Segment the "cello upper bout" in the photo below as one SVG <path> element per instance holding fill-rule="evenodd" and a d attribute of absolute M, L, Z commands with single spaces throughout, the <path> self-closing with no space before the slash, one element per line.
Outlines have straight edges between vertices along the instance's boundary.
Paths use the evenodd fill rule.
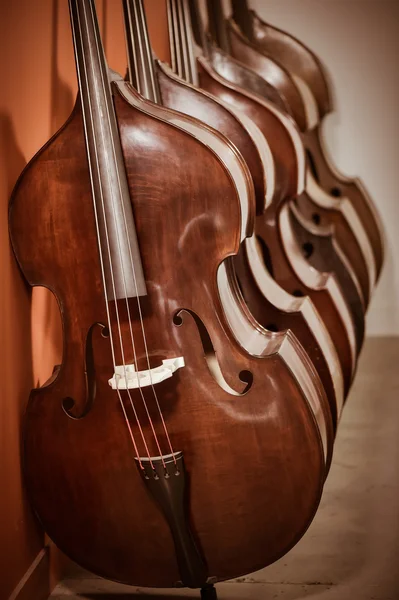
<path fill-rule="evenodd" d="M 164 105 L 201 120 L 212 126 L 217 130 L 222 130 L 224 135 L 235 144 L 242 154 L 250 169 L 255 189 L 258 212 L 263 210 L 265 199 L 269 185 L 269 181 L 265 179 L 265 170 L 257 147 L 250 134 L 231 109 L 206 92 L 179 79 L 164 65 L 157 61 L 157 74 Z"/>
<path fill-rule="evenodd" d="M 42 285 L 48 287 L 57 295 L 57 282 L 56 267 L 52 271 L 52 263 L 57 263 L 57 251 L 63 251 L 60 247 L 54 247 L 52 238 L 60 221 L 53 216 L 64 209 L 61 196 L 75 185 L 80 185 L 83 195 L 91 192 L 86 179 L 89 174 L 83 134 L 81 104 L 78 97 L 71 114 L 66 122 L 30 160 L 20 175 L 14 187 L 9 204 L 9 231 L 13 250 L 24 276 L 30 285 Z M 63 214 L 67 224 L 72 220 L 65 210 Z M 72 173 L 75 179 L 72 183 L 70 178 Z"/>

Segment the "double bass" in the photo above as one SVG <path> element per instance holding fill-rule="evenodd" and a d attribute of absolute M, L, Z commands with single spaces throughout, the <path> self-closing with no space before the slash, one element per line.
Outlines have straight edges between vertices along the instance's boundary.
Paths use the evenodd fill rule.
<path fill-rule="evenodd" d="M 189 1 L 193 32 L 198 47 L 202 48 L 206 62 L 202 56 L 199 60 L 203 65 L 199 68 L 200 75 L 203 67 L 212 67 L 212 74 L 225 86 L 234 86 L 234 90 L 249 90 L 258 97 L 268 101 L 268 108 L 275 106 L 291 116 L 292 112 L 287 107 L 287 97 L 294 105 L 296 101 L 302 106 L 298 91 L 292 78 L 287 71 L 273 61 L 268 60 L 266 73 L 268 77 L 268 81 L 259 74 L 234 58 L 210 41 L 203 27 L 196 0 Z M 365 304 L 364 295 L 353 267 L 345 252 L 348 245 L 348 237 L 344 237 L 345 248 L 343 250 L 335 235 L 335 227 L 323 220 L 320 212 L 323 207 L 316 205 L 309 218 L 300 223 L 294 218 L 295 228 L 301 242 L 303 254 L 309 265 L 320 271 L 334 273 L 345 296 L 356 330 L 358 353 L 361 347 L 364 335 L 364 322 Z M 221 11 L 220 6 L 218 2 L 210 4 L 211 32 L 221 45 L 228 47 L 226 28 L 221 20 Z M 308 196 L 301 191 L 301 209 L 309 209 Z M 368 275 L 363 268 L 365 293 L 369 290 Z M 285 123 L 292 131 L 292 123 L 285 119 Z M 360 255 L 360 265 L 364 265 L 364 259 Z M 206 85 L 208 81 L 204 80 L 200 85 Z M 319 194 L 318 200 L 325 198 Z M 298 134 L 293 129 L 294 137 Z"/>
<path fill-rule="evenodd" d="M 309 217 L 316 216 L 317 222 L 330 223 L 334 225 L 335 234 L 349 260 L 361 288 L 364 302 L 367 307 L 376 281 L 376 268 L 374 256 L 370 240 L 362 223 L 356 211 L 349 200 L 343 198 L 339 200 L 332 198 L 319 186 L 309 167 L 306 174 L 306 191 L 301 196 L 298 201 L 302 209 Z M 290 88 L 292 96 L 296 96 L 298 101 L 302 102 L 298 89 L 291 75 L 282 67 L 246 43 L 238 47 L 232 42 L 233 56 L 270 82 L 277 80 L 276 86 L 282 74 L 286 88 Z M 223 44 L 223 50 L 229 52 L 230 48 L 228 34 L 220 0 L 207 2 L 211 30 L 214 38 L 219 45 Z M 233 36 L 235 42 L 237 38 Z"/>
<path fill-rule="evenodd" d="M 200 87 L 231 107 L 253 121 L 268 143 L 272 153 L 274 168 L 274 185 L 268 198 L 259 194 L 255 233 L 265 259 L 264 264 L 273 275 L 277 283 L 288 293 L 296 297 L 309 296 L 322 318 L 332 338 L 338 353 L 345 383 L 345 393 L 349 390 L 356 364 L 357 353 L 360 349 L 364 330 L 363 311 L 357 311 L 358 304 L 349 301 L 346 295 L 348 290 L 341 287 L 334 273 L 321 272 L 311 268 L 302 253 L 300 243 L 295 235 L 294 226 L 300 227 L 290 204 L 303 184 L 305 164 L 305 156 L 298 132 L 288 125 L 289 118 L 257 96 L 222 78 L 213 66 L 212 59 L 201 56 L 196 58 L 191 73 L 196 73 Z M 161 74 L 160 85 L 165 101 L 175 108 L 185 111 L 198 110 L 198 99 L 195 104 L 180 100 L 170 81 Z M 263 326 L 267 324 L 261 314 L 262 306 L 257 307 L 255 303 L 249 305 L 251 311 Z M 204 108 L 202 119 L 210 119 L 210 112 Z M 182 16 L 187 15 L 187 2 L 182 5 Z M 180 18 L 180 22 L 187 22 L 188 18 Z M 201 19 L 197 18 L 197 25 L 201 25 Z M 187 32 L 180 40 L 187 39 Z"/>
<path fill-rule="evenodd" d="M 153 59 L 142 0 L 123 0 L 128 56 L 128 71 L 130 80 L 144 97 L 156 103 L 171 108 L 198 119 L 224 134 L 233 142 L 250 166 L 250 172 L 256 174 L 256 203 L 264 205 L 273 192 L 273 180 L 269 164 L 264 164 L 262 156 L 269 151 L 268 158 L 263 159 L 268 163 L 270 151 L 261 133 L 251 130 L 255 126 L 241 115 L 211 96 L 178 79 L 159 62 Z M 246 303 L 249 294 L 258 294 L 258 314 L 254 314 L 259 324 L 271 331 L 283 331 L 291 329 L 300 343 L 304 346 L 320 377 L 328 398 L 335 428 L 342 410 L 344 391 L 343 378 L 338 356 L 328 331 L 309 298 L 297 298 L 288 294 L 278 286 L 263 265 L 263 261 L 258 255 L 255 236 L 251 235 L 245 240 L 233 261 L 236 277 Z M 172 1 L 169 5 L 170 13 L 175 13 L 176 6 Z M 138 56 L 142 57 L 142 68 L 137 71 Z M 243 123 L 251 129 L 249 133 Z"/>
<path fill-rule="evenodd" d="M 288 96 L 275 78 L 273 84 L 288 112 L 293 115 L 301 130 L 309 161 L 308 179 L 310 192 L 314 199 L 334 212 L 334 206 L 346 216 L 356 230 L 357 235 L 365 235 L 370 243 L 367 251 L 367 240 L 363 240 L 363 250 L 373 254 L 367 257 L 368 264 L 374 271 L 374 284 L 378 279 L 382 267 L 384 255 L 384 237 L 382 224 L 373 202 L 360 179 L 351 179 L 341 174 L 333 164 L 324 146 L 322 131 L 323 120 L 333 109 L 332 96 L 328 80 L 321 62 L 313 52 L 295 37 L 261 20 L 255 12 L 249 9 L 247 0 L 231 0 L 232 16 L 226 23 L 225 38 L 226 45 L 235 57 L 267 79 L 270 63 L 285 70 L 293 84 Z"/>
<path fill-rule="evenodd" d="M 203 589 L 204 599 L 214 582 L 254 571 L 277 559 L 296 543 L 307 528 L 317 508 L 325 479 L 331 417 L 322 384 L 305 352 L 292 333 L 270 333 L 255 323 L 240 295 L 231 262 L 243 240 L 254 231 L 255 199 L 248 168 L 236 149 L 222 135 L 210 132 L 193 120 L 189 127 L 176 114 L 144 99 L 106 65 L 93 0 L 70 0 L 71 20 L 80 93 L 70 118 L 26 166 L 14 189 L 10 205 L 10 234 L 15 255 L 29 286 L 46 285 L 57 298 L 63 325 L 63 362 L 44 386 L 32 391 L 26 411 L 24 429 L 24 472 L 29 498 L 46 532 L 66 555 L 100 576 L 130 584 L 162 587 L 185 586 Z"/>

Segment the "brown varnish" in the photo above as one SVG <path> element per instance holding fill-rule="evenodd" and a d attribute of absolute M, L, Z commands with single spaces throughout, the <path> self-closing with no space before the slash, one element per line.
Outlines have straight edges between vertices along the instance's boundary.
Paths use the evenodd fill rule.
<path fill-rule="evenodd" d="M 189 135 L 127 104 L 117 95 L 116 107 L 133 209 L 148 293 L 142 300 L 143 317 L 152 366 L 159 364 L 162 358 L 184 356 L 186 365 L 156 389 L 174 449 L 183 451 L 189 479 L 189 514 L 194 533 L 211 575 L 223 580 L 262 568 L 288 551 L 306 530 L 318 505 L 325 475 L 321 440 L 315 418 L 300 387 L 279 353 L 279 344 L 292 340 L 276 334 L 275 351 L 266 357 L 253 358 L 236 343 L 225 320 L 216 284 L 217 267 L 228 256 L 238 252 L 240 219 L 238 196 L 227 171 L 211 151 Z M 45 387 L 32 391 L 26 414 L 24 432 L 24 471 L 31 501 L 48 534 L 68 556 L 99 575 L 132 584 L 151 586 L 173 586 L 180 578 L 170 531 L 162 514 L 148 494 L 135 465 L 134 453 L 117 397 L 106 382 L 113 372 L 101 278 L 90 184 L 79 102 L 66 126 L 29 162 L 15 189 L 10 208 L 10 232 L 17 259 L 29 284 L 47 286 L 56 295 L 62 316 L 64 343 L 62 365 Z M 223 391 L 209 371 L 205 357 L 206 348 L 195 319 L 183 309 L 198 316 L 211 340 L 227 384 L 242 393 L 249 371 L 254 379 L 246 395 L 233 395 Z M 130 302 L 139 368 L 147 368 L 135 299 Z M 131 392 L 152 454 L 157 454 L 137 389 Z M 168 451 L 151 394 L 145 394 L 164 452 Z M 309 363 L 309 371 L 319 389 L 319 403 L 326 407 L 326 398 Z M 121 303 L 122 335 L 128 340 L 128 323 Z M 132 351 L 126 342 L 126 362 L 133 362 Z M 86 390 L 85 364 L 93 385 Z M 128 410 L 126 393 L 121 395 Z M 131 416 L 134 435 L 139 438 Z"/>

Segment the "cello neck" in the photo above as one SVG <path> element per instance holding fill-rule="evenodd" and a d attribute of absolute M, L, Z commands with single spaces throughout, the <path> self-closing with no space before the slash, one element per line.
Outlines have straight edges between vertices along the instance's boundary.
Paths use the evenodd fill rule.
<path fill-rule="evenodd" d="M 160 94 L 155 73 L 155 66 L 148 34 L 146 19 L 143 4 L 143 0 L 123 0 L 125 30 L 126 38 L 130 82 L 143 97 L 156 103 L 161 104 Z"/>
<path fill-rule="evenodd" d="M 191 32 L 192 32 L 193 39 L 197 45 L 202 51 L 205 56 L 209 58 L 209 43 L 208 38 L 206 34 L 205 28 L 198 3 L 198 0 L 187 0 L 188 8 L 190 15 Z"/>
<path fill-rule="evenodd" d="M 94 0 L 69 0 L 71 22 L 86 144 L 86 148 L 89 167 L 103 284 L 106 301 L 127 297 L 133 297 L 146 294 L 146 289 L 132 211 L 121 146 L 109 79 L 109 72 L 104 53 L 99 32 Z"/>
<path fill-rule="evenodd" d="M 197 77 L 195 53 L 195 45 L 193 33 L 191 25 L 191 18 L 188 0 L 168 0 L 168 24 L 169 30 L 170 48 L 172 59 L 172 68 L 176 74 L 187 82 L 193 84 L 197 84 Z"/>
<path fill-rule="evenodd" d="M 221 0 L 207 0 L 208 26 L 209 32 L 213 41 L 225 52 L 229 52 L 230 46 L 228 38 L 228 34 L 224 16 L 222 4 Z"/>
<path fill-rule="evenodd" d="M 232 11 L 232 15 L 234 20 L 241 30 L 246 37 L 250 40 L 254 39 L 253 38 L 252 20 L 250 11 L 247 0 L 231 0 Z"/>

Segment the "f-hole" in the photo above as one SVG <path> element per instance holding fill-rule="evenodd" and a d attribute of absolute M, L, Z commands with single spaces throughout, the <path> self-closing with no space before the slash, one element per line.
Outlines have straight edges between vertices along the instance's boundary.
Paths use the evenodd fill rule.
<path fill-rule="evenodd" d="M 319 183 L 320 183 L 320 181 L 317 170 L 315 162 L 311 153 L 308 149 L 306 151 L 309 167 L 314 179 Z"/>
<path fill-rule="evenodd" d="M 333 197 L 338 198 L 342 197 L 342 192 L 340 188 L 335 186 L 336 187 L 331 188 L 330 192 Z"/>
<path fill-rule="evenodd" d="M 85 344 L 85 361 L 84 370 L 86 389 L 86 398 L 83 409 L 79 414 L 74 410 L 76 406 L 75 400 L 71 397 L 65 397 L 62 401 L 62 406 L 65 413 L 70 417 L 74 419 L 79 419 L 85 417 L 92 408 L 96 394 L 96 377 L 93 352 L 93 345 L 92 341 L 93 333 L 95 327 L 100 327 L 102 336 L 106 338 L 109 337 L 109 331 L 107 327 L 100 323 L 94 323 L 88 331 Z"/>
<path fill-rule="evenodd" d="M 303 291 L 299 289 L 295 289 L 292 293 L 293 296 L 298 297 L 304 297 L 305 295 L 305 293 Z"/>
<path fill-rule="evenodd" d="M 305 242 L 302 246 L 303 254 L 306 259 L 309 259 L 312 255 L 314 251 L 314 247 L 312 243 L 310 242 Z"/>
<path fill-rule="evenodd" d="M 270 274 L 273 279 L 274 277 L 274 271 L 270 253 L 269 249 L 263 238 L 259 236 L 255 236 L 259 244 L 261 250 L 261 254 L 266 267 Z"/>
<path fill-rule="evenodd" d="M 321 221 L 321 217 L 319 213 L 313 213 L 312 216 L 312 220 L 314 224 L 319 225 L 320 225 Z"/>
<path fill-rule="evenodd" d="M 243 384 L 245 384 L 244 389 L 237 391 L 230 386 L 225 379 L 223 374 L 214 348 L 209 334 L 204 324 L 197 314 L 188 309 L 182 309 L 173 316 L 173 323 L 177 326 L 182 326 L 184 322 L 184 312 L 190 315 L 196 324 L 201 340 L 204 352 L 204 356 L 209 370 L 217 384 L 225 391 L 231 395 L 242 396 L 247 393 L 252 386 L 253 380 L 253 374 L 247 370 L 243 370 L 239 372 L 238 377 Z"/>

